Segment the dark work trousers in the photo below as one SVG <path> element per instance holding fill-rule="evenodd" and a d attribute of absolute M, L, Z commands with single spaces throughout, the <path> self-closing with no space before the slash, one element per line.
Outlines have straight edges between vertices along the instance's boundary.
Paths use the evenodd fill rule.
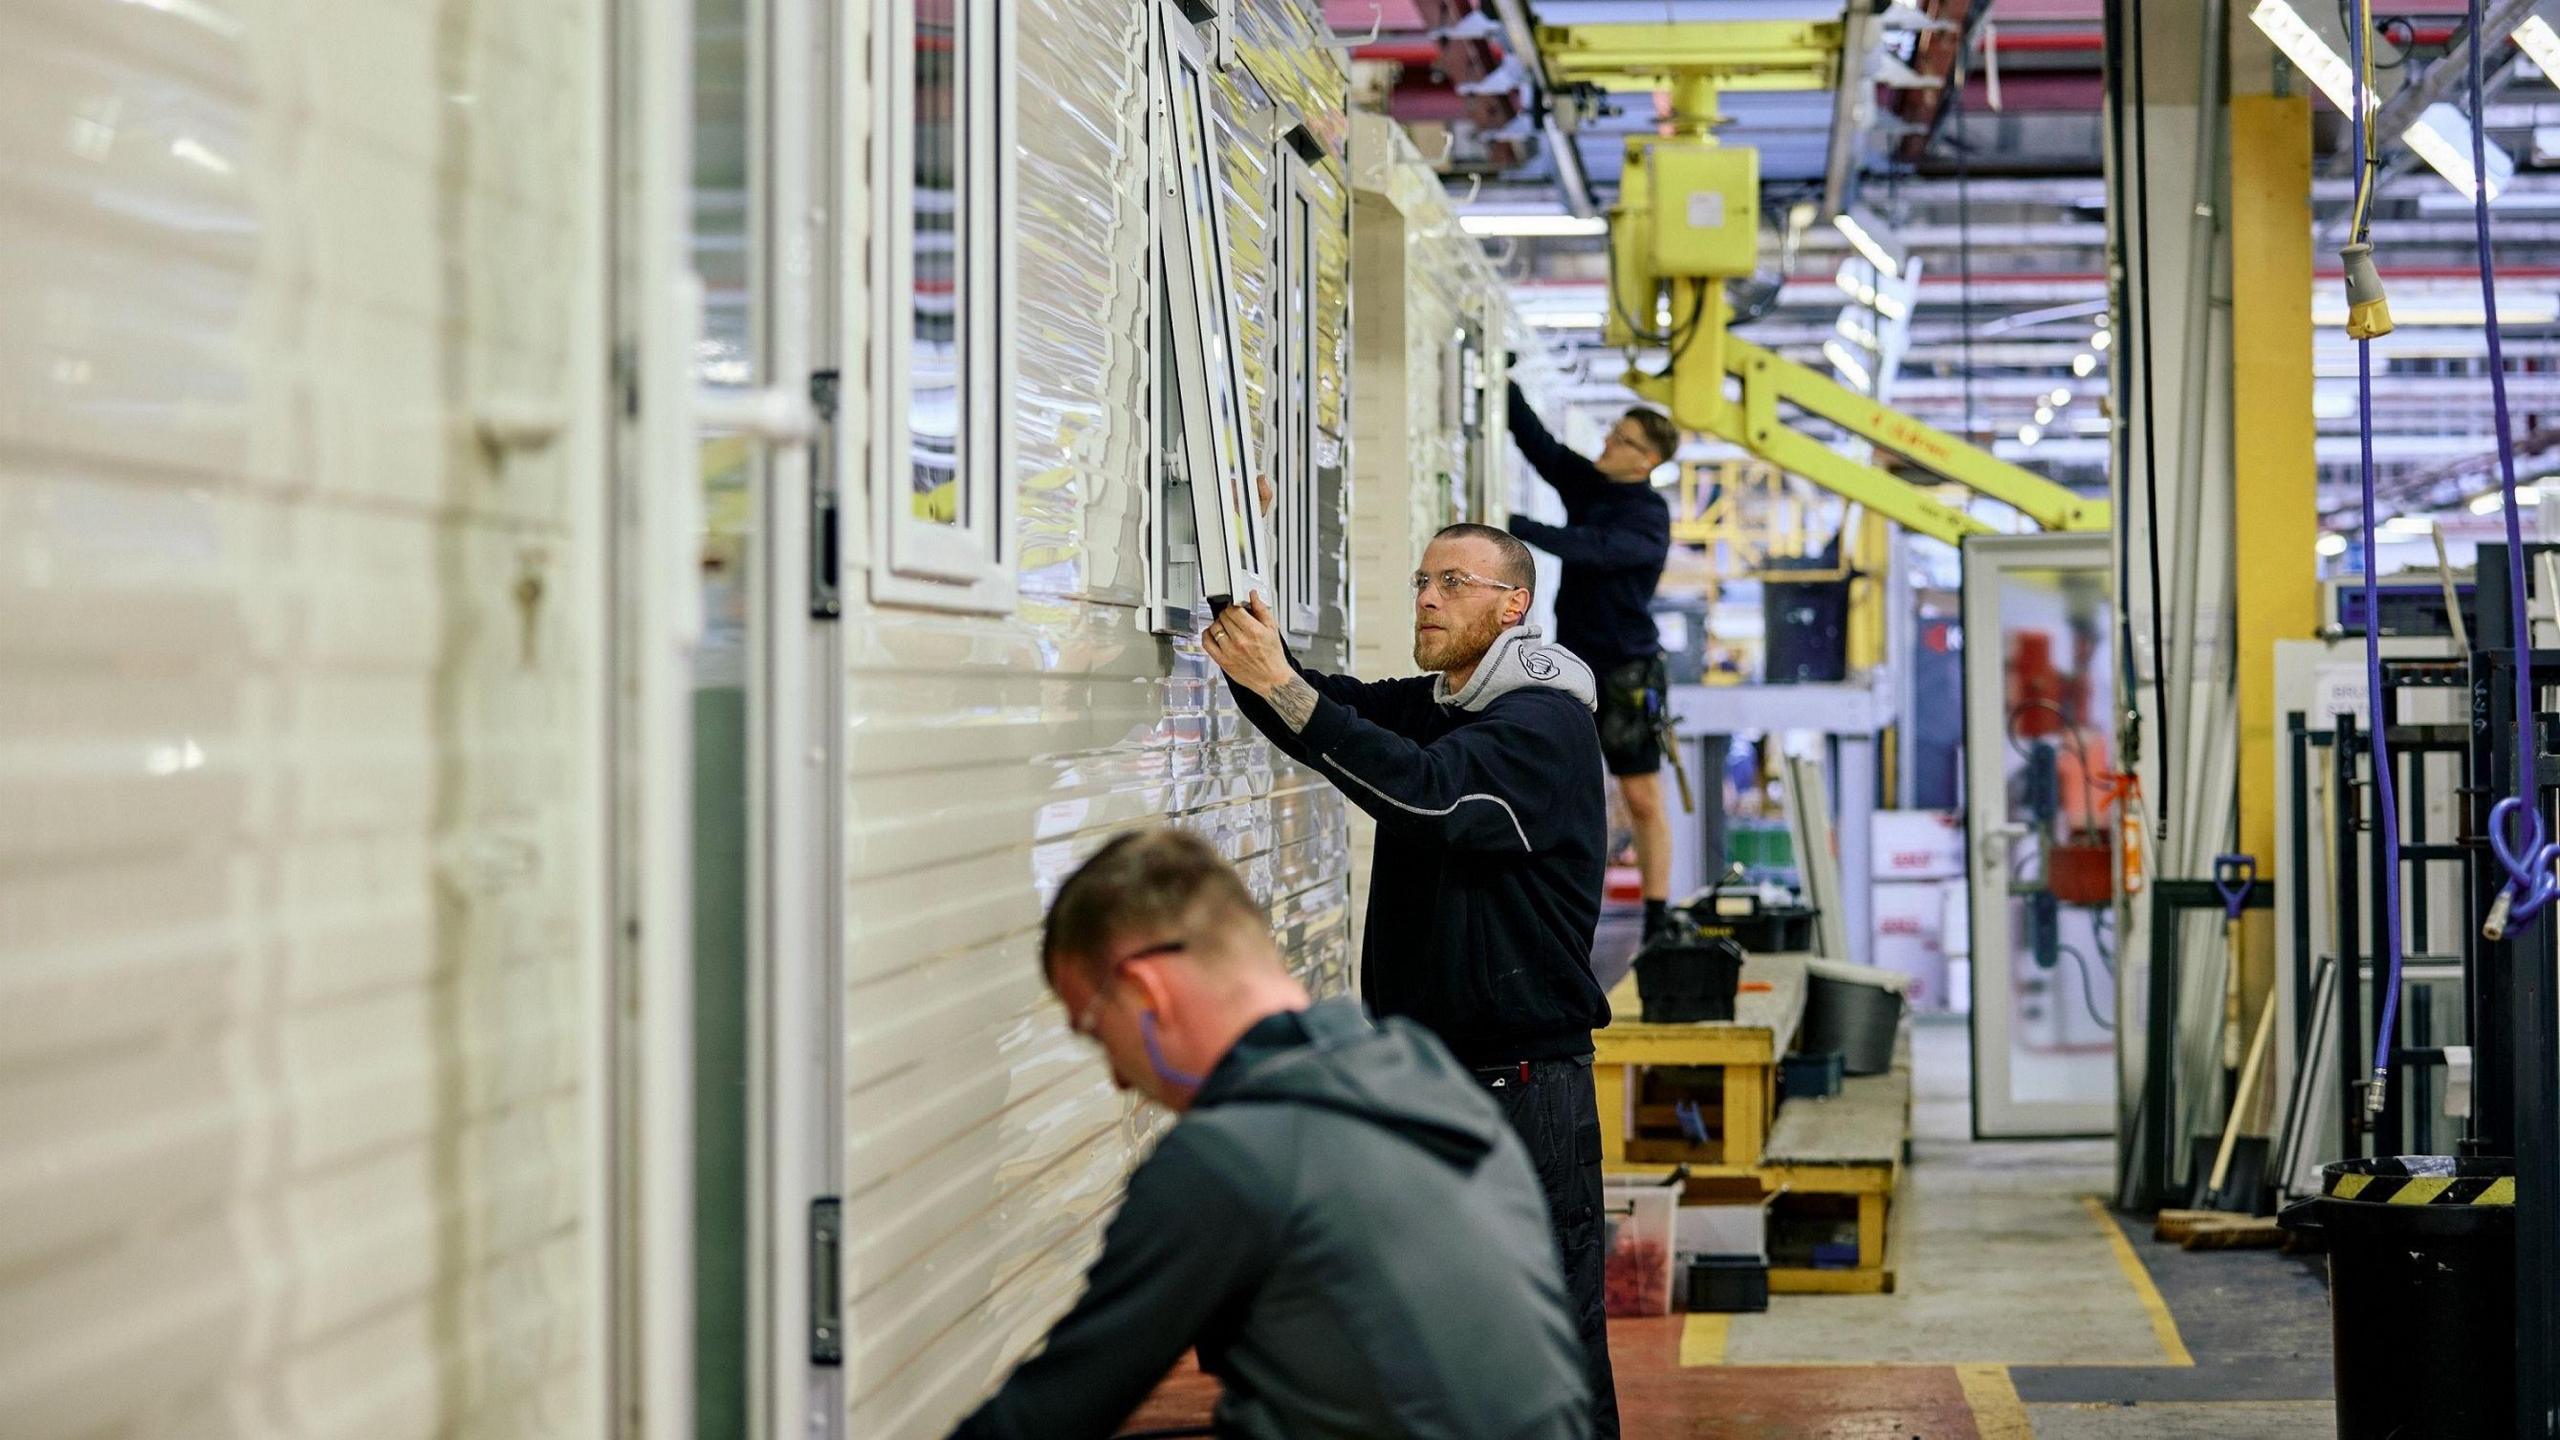
<path fill-rule="evenodd" d="M 1594 1440 L 1617 1440 L 1620 1426 L 1606 1331 L 1604 1224 L 1600 1133 L 1590 1058 L 1536 1062 L 1476 1070 L 1522 1140 L 1540 1184 L 1560 1250 L 1564 1283 L 1585 1350 L 1594 1403 Z"/>

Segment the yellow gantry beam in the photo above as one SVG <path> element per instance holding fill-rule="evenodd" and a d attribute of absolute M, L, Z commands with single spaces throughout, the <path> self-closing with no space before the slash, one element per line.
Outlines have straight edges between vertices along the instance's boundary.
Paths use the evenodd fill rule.
<path fill-rule="evenodd" d="M 1559 83 L 1582 83 L 1617 92 L 1661 90 L 1677 79 L 1709 79 L 1719 91 L 1765 91 L 1833 88 L 1844 26 L 1838 21 L 1740 21 L 1538 27 L 1536 39 L 1550 78 Z"/>

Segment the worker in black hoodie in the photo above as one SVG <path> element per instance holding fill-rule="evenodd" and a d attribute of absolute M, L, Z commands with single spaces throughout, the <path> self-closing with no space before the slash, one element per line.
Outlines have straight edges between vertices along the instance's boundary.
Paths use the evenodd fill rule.
<path fill-rule="evenodd" d="M 1496 1098 L 1526 1146 L 1544 1192 L 1588 1365 L 1597 1436 L 1619 1434 L 1606 1332 L 1599 1126 L 1591 1073 L 1592 1031 L 1609 1023 L 1609 1006 L 1589 967 L 1605 869 L 1605 799 L 1589 669 L 1524 623 L 1535 578 L 1531 556 L 1515 537 L 1482 525 L 1458 524 L 1436 534 L 1414 575 L 1415 662 L 1432 675 L 1373 682 L 1305 670 L 1287 652 L 1261 599 L 1220 612 L 1203 635 L 1204 650 L 1225 671 L 1240 711 L 1282 750 L 1328 776 L 1378 823 L 1363 945 L 1362 992 L 1377 1015 L 1410 1017 L 1431 1029 Z"/>
<path fill-rule="evenodd" d="M 1647 940 L 1666 922 L 1670 890 L 1671 830 L 1659 778 L 1668 719 L 1667 676 L 1650 604 L 1665 567 L 1670 543 L 1670 507 L 1649 479 L 1678 450 L 1679 430 L 1664 414 L 1647 407 L 1630 408 L 1614 422 L 1597 457 L 1586 458 L 1553 439 L 1515 383 L 1509 391 L 1508 427 L 1522 454 L 1563 500 L 1567 521 L 1561 527 L 1518 515 L 1510 519 L 1511 534 L 1560 558 L 1563 573 L 1555 608 L 1559 642 L 1590 666 L 1599 679 L 1598 728 L 1607 769 L 1616 778 L 1634 833 Z"/>
<path fill-rule="evenodd" d="M 1062 886 L 1046 923 L 1042 967 L 1077 1030 L 1105 1048 L 1117 1080 L 1181 1116 L 1134 1174 L 1080 1299 L 1031 1358 L 956 1433 L 967 1440 L 1076 1440 L 1113 1434 L 1187 1348 L 1223 1383 L 1216 1433 L 1259 1440 L 1390 1437 L 1426 1440 L 1585 1440 L 1591 1426 L 1582 1359 L 1526 1157 L 1496 1108 L 1432 1037 L 1406 1021 L 1373 1022 L 1348 998 L 1314 1003 L 1282 965 L 1263 911 L 1234 872 L 1200 839 L 1169 828 L 1125 836 L 1104 847 Z"/>

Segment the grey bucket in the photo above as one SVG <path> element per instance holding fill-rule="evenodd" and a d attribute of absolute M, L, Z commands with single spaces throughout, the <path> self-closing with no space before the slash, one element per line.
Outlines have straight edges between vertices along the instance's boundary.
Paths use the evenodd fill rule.
<path fill-rule="evenodd" d="M 1906 1001 L 1907 977 L 1892 971 L 1819 959 L 1808 963 L 1808 1001 L 1798 1050 L 1803 1053 L 1839 1052 L 1847 1075 L 1878 1075 L 1890 1070 Z"/>

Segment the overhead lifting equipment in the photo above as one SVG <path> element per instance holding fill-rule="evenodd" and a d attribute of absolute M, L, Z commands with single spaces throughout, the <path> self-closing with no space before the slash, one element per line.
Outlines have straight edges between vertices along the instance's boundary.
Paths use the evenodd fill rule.
<path fill-rule="evenodd" d="M 1660 375 L 1631 368 L 1625 382 L 1687 429 L 1719 437 L 1913 531 L 1951 543 L 1995 528 L 1890 471 L 1840 452 L 1794 426 L 1782 407 L 1828 422 L 1940 479 L 2003 502 L 2047 530 L 2104 530 L 2111 509 L 1731 333 L 1726 282 L 1751 276 L 1758 264 L 1759 198 L 1757 151 L 1717 144 L 1720 92 L 1835 88 L 1843 26 L 1835 22 L 1711 21 L 1538 27 L 1537 40 L 1551 81 L 1615 91 L 1669 92 L 1667 133 L 1629 136 L 1617 205 L 1609 212 L 1611 273 L 1606 335 L 1611 344 L 1665 348 L 1671 363 Z"/>

